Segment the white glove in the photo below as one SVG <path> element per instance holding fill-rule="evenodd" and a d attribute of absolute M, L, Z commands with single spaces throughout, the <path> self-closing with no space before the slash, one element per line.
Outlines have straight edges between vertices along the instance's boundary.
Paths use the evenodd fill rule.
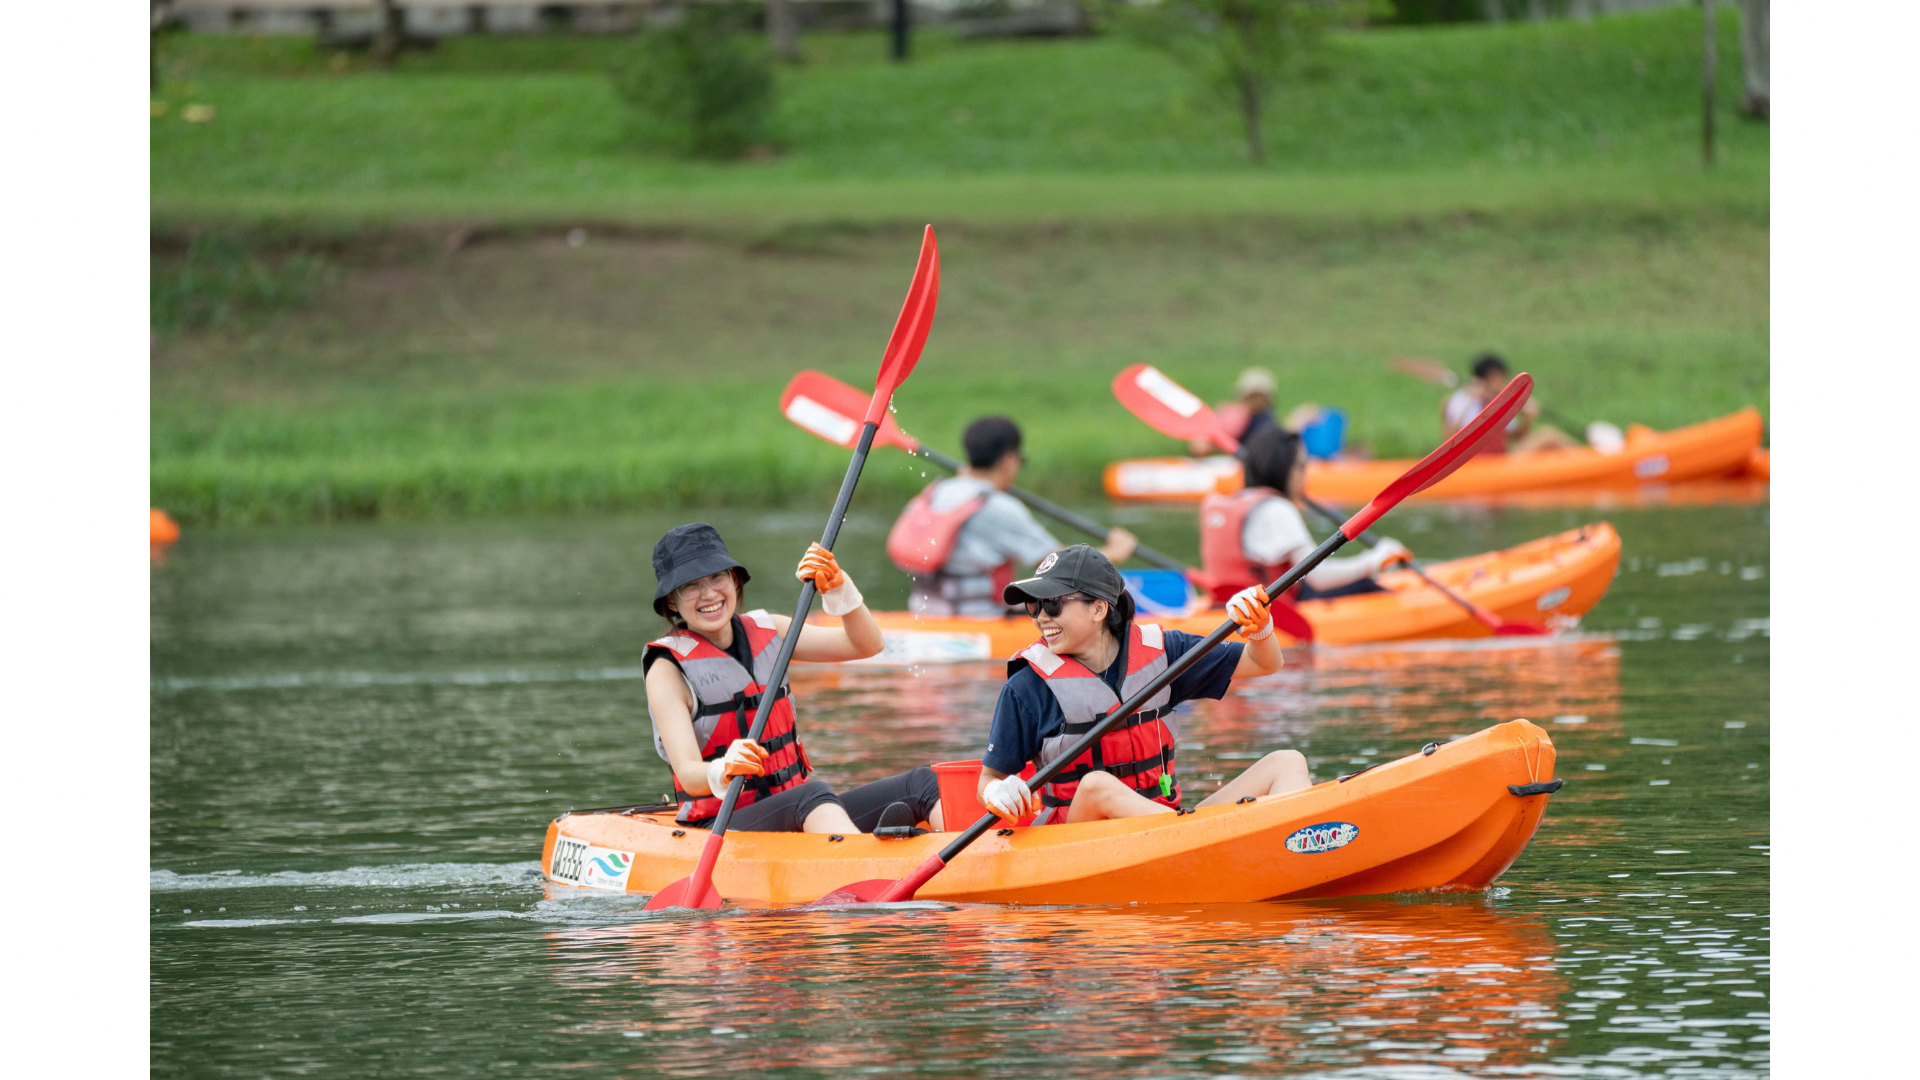
<path fill-rule="evenodd" d="M 1369 557 L 1372 561 L 1373 573 L 1377 575 L 1385 565 L 1396 558 L 1411 559 L 1411 554 L 1407 548 L 1397 540 L 1390 538 L 1383 538 L 1369 553 Z"/>
<path fill-rule="evenodd" d="M 1040 802 L 1038 796 L 1030 790 L 1023 779 L 1018 776 L 1008 776 L 988 783 L 981 795 L 982 804 L 1003 819 L 1017 822 L 1038 811 Z"/>
<path fill-rule="evenodd" d="M 864 606 L 864 598 L 849 576 L 843 573 L 842 581 L 837 587 L 821 594 L 823 610 L 830 616 L 842 617 Z"/>

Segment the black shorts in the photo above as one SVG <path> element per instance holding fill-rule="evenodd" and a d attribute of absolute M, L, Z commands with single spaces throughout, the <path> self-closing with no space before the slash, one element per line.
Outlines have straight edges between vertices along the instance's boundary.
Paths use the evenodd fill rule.
<path fill-rule="evenodd" d="M 819 806 L 829 803 L 840 805 L 860 832 L 871 832 L 885 808 L 895 801 L 906 803 L 918 821 L 927 821 L 939 798 L 937 778 L 931 768 L 924 766 L 859 786 L 837 796 L 823 780 L 812 780 L 737 809 L 729 823 L 729 830 L 782 832 L 801 831 L 806 818 Z M 694 824 L 701 827 L 711 825 L 711 820 Z"/>

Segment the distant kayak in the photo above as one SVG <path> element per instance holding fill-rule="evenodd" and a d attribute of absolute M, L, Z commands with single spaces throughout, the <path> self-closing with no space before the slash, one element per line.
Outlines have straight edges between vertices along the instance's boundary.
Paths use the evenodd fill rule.
<path fill-rule="evenodd" d="M 1013 904 L 1207 903 L 1485 889 L 1521 855 L 1545 813 L 1554 782 L 1555 750 L 1546 733 L 1526 720 L 1515 720 L 1299 791 L 1172 815 L 1006 829 L 986 834 L 918 892 L 920 900 Z M 910 839 L 882 839 L 869 835 L 733 832 L 714 873 L 714 885 L 727 900 L 752 907 L 808 903 L 852 881 L 903 876 L 952 839 L 952 833 L 933 833 Z M 691 871 L 709 834 L 674 824 L 670 811 L 565 814 L 549 825 L 541 862 L 546 878 L 561 885 L 650 894 Z M 973 822 L 949 822 L 955 831 Z"/>
<path fill-rule="evenodd" d="M 1569 628 L 1601 599 L 1612 580 L 1620 551 L 1620 537 L 1609 524 L 1601 522 L 1494 552 L 1425 565 L 1429 575 L 1504 620 Z M 1488 628 L 1407 570 L 1389 570 L 1377 579 L 1387 592 L 1302 602 L 1298 606 L 1320 643 L 1332 645 L 1431 639 L 1491 637 Z M 988 619 L 920 618 L 906 612 L 875 612 L 886 642 L 881 654 L 863 663 L 906 665 L 1003 659 L 1036 640 L 1033 623 L 1027 618 Z M 1225 610 L 1206 610 L 1180 617 L 1140 616 L 1168 628 L 1205 635 L 1227 619 Z M 1299 644 L 1282 632 L 1282 644 Z"/>
<path fill-rule="evenodd" d="M 150 508 L 150 546 L 167 545 L 176 542 L 180 536 L 180 528 L 166 512 L 158 508 Z"/>
<path fill-rule="evenodd" d="M 1767 476 L 1764 450 L 1755 462 L 1763 427 L 1758 411 L 1749 407 L 1722 418 L 1664 432 L 1633 424 L 1625 431 L 1625 445 L 1613 454 L 1587 447 L 1515 455 L 1481 455 L 1415 498 L 1464 497 L 1561 488 L 1625 488 L 1739 474 Z M 1107 466 L 1103 482 L 1108 496 L 1118 501 L 1196 501 L 1215 490 L 1232 491 L 1241 487 L 1241 465 L 1231 457 L 1219 455 L 1206 458 L 1154 458 L 1123 460 Z M 1361 460 L 1310 461 L 1306 477 L 1309 496 L 1346 504 L 1364 503 L 1414 464 L 1406 459 Z"/>

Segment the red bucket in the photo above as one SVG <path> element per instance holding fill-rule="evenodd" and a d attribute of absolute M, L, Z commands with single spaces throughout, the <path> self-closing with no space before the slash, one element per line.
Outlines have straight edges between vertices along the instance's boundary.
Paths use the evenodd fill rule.
<path fill-rule="evenodd" d="M 973 760 L 937 763 L 931 765 L 938 779 L 943 819 L 946 831 L 959 832 L 988 812 L 977 798 L 978 782 L 983 763 L 978 758 Z M 1030 764 L 1020 775 L 1030 778 L 1035 771 Z M 1022 826 L 1031 825 L 1033 819 L 1030 817 L 1017 823 Z"/>

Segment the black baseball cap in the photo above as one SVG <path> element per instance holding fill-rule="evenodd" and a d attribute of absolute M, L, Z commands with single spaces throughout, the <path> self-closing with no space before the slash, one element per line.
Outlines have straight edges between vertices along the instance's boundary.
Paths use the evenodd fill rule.
<path fill-rule="evenodd" d="M 744 566 L 732 558 L 724 541 L 714 527 L 706 523 L 698 522 L 676 527 L 665 534 L 653 548 L 652 563 L 658 584 L 653 604 L 656 614 L 665 615 L 665 599 L 680 586 L 723 570 L 738 569 L 740 582 L 751 580 Z"/>
<path fill-rule="evenodd" d="M 1116 605 L 1125 590 L 1125 582 L 1114 564 L 1099 551 L 1086 544 L 1074 544 L 1046 556 L 1037 567 L 1034 576 L 1010 583 L 1003 589 L 1003 602 L 1010 605 L 1062 596 L 1075 592 Z"/>

